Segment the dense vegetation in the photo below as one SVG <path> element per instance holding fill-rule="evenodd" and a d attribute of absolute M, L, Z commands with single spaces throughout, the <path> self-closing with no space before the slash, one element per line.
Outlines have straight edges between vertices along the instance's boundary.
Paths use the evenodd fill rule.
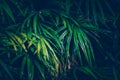
<path fill-rule="evenodd" d="M 119 60 L 120 54 L 120 34 L 119 36 L 120 28 L 119 24 L 120 18 L 120 7 L 119 5 L 120 1 L 114 0 L 115 1 L 109 0 L 47 0 L 0 0 L 0 80 L 120 80 L 120 58 Z"/>

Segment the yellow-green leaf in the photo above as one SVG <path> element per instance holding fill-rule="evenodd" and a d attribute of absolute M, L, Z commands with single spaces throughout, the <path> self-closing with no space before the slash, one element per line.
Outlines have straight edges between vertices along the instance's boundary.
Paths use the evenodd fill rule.
<path fill-rule="evenodd" d="M 41 50 L 40 41 L 38 41 L 38 45 L 37 48 L 38 56 L 40 53 L 40 48 Z"/>

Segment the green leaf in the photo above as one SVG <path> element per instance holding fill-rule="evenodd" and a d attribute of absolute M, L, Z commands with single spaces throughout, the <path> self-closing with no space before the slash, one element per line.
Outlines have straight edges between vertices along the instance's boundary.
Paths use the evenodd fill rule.
<path fill-rule="evenodd" d="M 41 39 L 41 44 L 42 48 L 43 56 L 45 60 L 48 59 L 49 59 L 48 51 L 46 46 L 44 42 L 44 39 Z"/>
<path fill-rule="evenodd" d="M 91 55 L 89 47 L 89 44 L 87 42 L 87 36 L 83 34 L 85 33 L 79 29 L 77 35 L 78 33 L 78 39 L 80 43 L 80 46 L 84 54 L 85 58 L 90 66 L 91 64 L 92 66 Z M 85 38 L 86 38 L 86 39 L 85 40 Z"/>
<path fill-rule="evenodd" d="M 105 23 L 105 16 L 101 5 L 99 1 L 97 1 L 98 6 L 100 10 L 100 18 L 102 18 L 102 21 L 101 19 L 102 23 L 106 24 Z"/>
<path fill-rule="evenodd" d="M 93 17 L 94 23 L 97 27 L 98 25 L 97 20 L 98 20 L 97 16 L 98 14 L 97 13 L 95 4 L 96 4 L 94 0 L 91 0 L 91 4 Z"/>
<path fill-rule="evenodd" d="M 15 43 L 11 38 L 10 41 L 12 44 L 15 52 L 16 51 L 19 49 L 17 49 L 17 45 Z"/>
<path fill-rule="evenodd" d="M 9 6 L 6 2 L 5 0 L 2 0 L 3 2 L 2 6 L 3 8 L 12 20 L 14 23 L 15 21 L 14 16 L 12 11 Z"/>
<path fill-rule="evenodd" d="M 109 10 L 112 15 L 115 16 L 115 13 L 110 5 L 107 1 L 104 1 L 105 4 Z"/>
<path fill-rule="evenodd" d="M 20 77 L 21 79 L 24 74 L 25 64 L 26 66 L 27 61 L 27 57 L 25 56 L 22 61 L 21 66 L 20 73 Z"/>
<path fill-rule="evenodd" d="M 28 76 L 28 80 L 33 80 L 34 76 L 34 66 L 30 58 L 28 56 L 27 59 L 27 66 Z"/>
<path fill-rule="evenodd" d="M 45 77 L 44 70 L 36 60 L 35 62 L 34 62 L 36 67 L 40 73 L 43 79 L 44 80 L 45 80 Z"/>
<path fill-rule="evenodd" d="M 21 46 L 24 50 L 26 53 L 27 51 L 25 44 L 24 44 L 22 39 L 18 36 L 14 34 L 12 34 L 13 36 L 19 44 L 20 46 L 21 44 Z"/>
<path fill-rule="evenodd" d="M 24 19 L 26 20 L 24 20 L 20 29 L 21 31 L 25 31 L 23 30 L 27 27 L 26 26 L 28 27 L 31 26 L 31 23 L 30 24 L 32 16 L 33 16 L 37 13 L 35 12 L 33 12 L 27 16 L 28 17 Z M 31 27 L 28 29 L 29 31 Z"/>
<path fill-rule="evenodd" d="M 59 39 L 60 37 L 60 40 L 63 40 L 68 33 L 68 31 L 66 30 L 60 35 Z"/>
<path fill-rule="evenodd" d="M 120 80 L 118 78 L 118 74 L 114 66 L 113 70 L 114 80 Z"/>
<path fill-rule="evenodd" d="M 54 58 L 57 63 L 58 61 L 58 59 L 56 55 L 55 54 L 54 50 L 53 49 L 48 42 L 44 39 L 44 42 L 49 49 L 51 50 L 53 56 L 53 60 Z"/>
<path fill-rule="evenodd" d="M 37 23 L 38 15 L 35 15 L 33 19 L 33 29 L 35 34 L 37 33 L 37 29 L 38 21 Z"/>
<path fill-rule="evenodd" d="M 97 76 L 95 74 L 90 68 L 86 67 L 82 67 L 80 70 L 86 74 L 93 76 L 96 80 L 97 78 Z"/>
<path fill-rule="evenodd" d="M 40 41 L 38 41 L 37 48 L 38 56 L 40 54 L 41 46 Z"/>
<path fill-rule="evenodd" d="M 80 62 L 81 66 L 83 63 L 82 62 L 82 58 L 80 53 L 79 44 L 79 39 L 77 38 L 79 38 L 77 33 L 78 33 L 76 29 L 75 28 L 73 33 L 74 45 L 74 50 L 78 57 L 79 57 Z"/>
<path fill-rule="evenodd" d="M 5 70 L 5 71 L 10 78 L 12 80 L 14 80 L 13 76 L 5 63 L 2 63 L 4 62 L 0 60 L 0 65 L 1 65 L 3 70 Z"/>
<path fill-rule="evenodd" d="M 16 57 L 12 59 L 11 64 L 12 64 L 24 55 L 25 54 L 19 54 L 15 56 Z"/>
<path fill-rule="evenodd" d="M 80 26 L 79 22 L 75 19 L 74 18 L 70 18 L 76 26 Z"/>
<path fill-rule="evenodd" d="M 67 27 L 67 23 L 65 19 L 62 20 L 63 22 L 64 27 Z"/>
<path fill-rule="evenodd" d="M 72 36 L 72 34 L 70 33 L 67 39 L 67 42 L 65 48 L 66 46 L 66 58 L 70 57 L 70 48 Z"/>

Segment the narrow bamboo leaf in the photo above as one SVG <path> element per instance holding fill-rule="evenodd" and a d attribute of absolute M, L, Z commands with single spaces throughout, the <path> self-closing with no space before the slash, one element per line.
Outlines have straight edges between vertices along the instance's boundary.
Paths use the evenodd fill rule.
<path fill-rule="evenodd" d="M 16 51 L 18 50 L 16 45 L 14 41 L 11 39 L 10 40 L 10 41 L 12 44 L 15 52 Z"/>
<path fill-rule="evenodd" d="M 68 31 L 66 30 L 60 35 L 59 39 L 60 37 L 60 40 L 63 40 L 66 35 L 68 34 Z"/>
<path fill-rule="evenodd" d="M 38 41 L 37 49 L 38 55 L 40 54 L 41 46 L 40 41 Z"/>
<path fill-rule="evenodd" d="M 42 39 L 42 37 L 37 35 L 37 34 L 32 33 L 33 37 L 34 35 L 33 41 L 37 39 L 36 38 L 40 40 Z"/>
<path fill-rule="evenodd" d="M 47 36 L 51 36 L 49 37 L 54 38 L 54 34 L 53 36 L 52 33 L 51 33 L 44 28 L 42 27 L 40 28 L 44 31 L 42 32 Z M 53 32 L 54 32 L 54 31 L 53 30 Z"/>
<path fill-rule="evenodd" d="M 43 40 L 44 42 L 47 46 L 52 52 L 53 54 L 54 52 L 54 51 L 48 42 L 44 39 Z"/>
<path fill-rule="evenodd" d="M 53 35 L 56 35 L 58 33 L 54 30 L 55 29 L 51 27 L 53 26 L 47 26 L 49 25 L 41 24 L 44 26 L 43 29 L 45 27 L 46 30 Z"/>
<path fill-rule="evenodd" d="M 73 31 L 73 26 L 71 26 L 71 25 L 68 21 L 67 24 L 68 26 L 67 27 L 70 33 L 74 32 Z"/>
<path fill-rule="evenodd" d="M 27 19 L 23 22 L 25 24 L 22 26 L 26 27 L 26 25 L 29 29 L 31 25 L 31 17 Z"/>
<path fill-rule="evenodd" d="M 76 29 L 75 28 L 73 33 L 74 45 L 74 51 L 79 58 L 81 66 L 83 64 L 81 54 L 80 53 L 79 44 L 78 40 L 79 41 L 78 36 L 77 32 L 78 33 Z"/>
<path fill-rule="evenodd" d="M 25 16 L 22 9 L 21 8 L 20 4 L 14 0 L 10 0 L 15 6 L 15 8 L 16 6 L 22 16 Z"/>
<path fill-rule="evenodd" d="M 34 66 L 31 59 L 27 57 L 27 65 L 28 77 L 29 80 L 33 80 L 34 76 Z"/>
<path fill-rule="evenodd" d="M 89 64 L 89 59 L 88 55 L 85 44 L 82 34 L 84 33 L 79 29 L 78 32 L 80 32 L 76 34 L 78 34 L 78 39 L 80 43 L 80 46 L 82 50 L 87 61 Z"/>
<path fill-rule="evenodd" d="M 99 1 L 97 1 L 97 4 L 100 10 L 100 16 L 102 19 L 101 23 L 102 21 L 105 25 L 105 16 L 101 5 Z"/>
<path fill-rule="evenodd" d="M 20 54 L 18 55 L 14 58 L 12 59 L 11 64 L 12 64 L 23 56 L 25 54 Z"/>
<path fill-rule="evenodd" d="M 58 62 L 58 60 L 57 56 L 56 56 L 54 51 L 48 42 L 44 39 L 44 41 L 47 46 L 51 51 L 54 59 L 55 59 L 56 62 Z"/>
<path fill-rule="evenodd" d="M 86 0 L 85 4 L 86 2 L 86 9 L 87 13 L 86 11 L 87 16 L 88 20 L 90 16 L 90 7 L 89 9 L 90 5 L 89 2 L 91 1 L 87 0 Z"/>
<path fill-rule="evenodd" d="M 7 32 L 7 34 L 18 46 L 19 44 L 16 40 L 16 39 L 13 35 L 13 33 Z"/>
<path fill-rule="evenodd" d="M 21 45 L 25 52 L 27 52 L 26 46 L 24 44 L 21 38 L 14 34 L 13 35 L 16 39 L 20 45 Z"/>
<path fill-rule="evenodd" d="M 102 50 L 103 47 L 100 42 L 98 37 L 94 35 L 90 32 L 89 31 L 85 31 L 85 33 L 93 38 L 97 43 L 97 45 L 98 43 Z"/>
<path fill-rule="evenodd" d="M 12 33 L 13 37 L 21 44 L 22 44 L 22 42 L 21 38 L 16 35 Z"/>
<path fill-rule="evenodd" d="M 71 44 L 72 34 L 70 33 L 67 40 L 66 47 L 66 56 L 67 58 L 70 57 L 70 46 Z"/>
<path fill-rule="evenodd" d="M 61 42 L 59 38 L 60 37 L 54 37 L 54 39 L 53 37 L 54 41 L 49 40 L 51 39 L 46 40 L 50 43 L 48 44 L 52 44 L 50 45 L 52 46 L 58 50 L 60 50 L 62 47 Z M 53 44 L 53 42 L 54 42 L 54 43 Z M 56 50 L 55 49 L 55 51 L 56 51 Z"/>
<path fill-rule="evenodd" d="M 70 18 L 76 26 L 80 26 L 79 22 L 73 18 Z"/>
<path fill-rule="evenodd" d="M 86 74 L 93 76 L 96 80 L 97 78 L 95 74 L 94 74 L 92 70 L 87 67 L 84 67 L 80 70 L 82 71 Z"/>
<path fill-rule="evenodd" d="M 82 35 L 84 33 L 80 30 L 79 29 L 77 33 L 78 35 L 78 39 L 80 43 L 82 49 L 84 53 L 87 53 L 85 47 L 85 43 L 84 43 Z"/>
<path fill-rule="evenodd" d="M 25 64 L 26 66 L 27 61 L 27 57 L 25 56 L 22 61 L 21 66 L 20 73 L 20 77 L 21 79 L 24 74 Z"/>
<path fill-rule="evenodd" d="M 115 68 L 113 68 L 113 70 L 114 80 L 118 80 L 118 77 L 117 72 Z"/>
<path fill-rule="evenodd" d="M 28 80 L 33 80 L 33 75 L 35 74 L 31 72 L 34 72 L 33 70 L 34 68 L 33 67 L 32 60 L 31 62 L 30 58 L 27 57 L 27 68 L 28 76 Z M 32 70 L 33 71 L 31 71 L 31 70 Z"/>
<path fill-rule="evenodd" d="M 58 20 L 60 20 L 58 16 L 54 19 L 56 19 L 55 22 L 56 22 L 55 25 L 58 26 L 60 21 Z"/>
<path fill-rule="evenodd" d="M 91 60 L 94 60 L 95 62 L 94 50 L 89 40 L 89 47 L 90 51 L 89 55 L 92 57 L 90 57 L 91 61 L 91 65 L 93 61 Z"/>
<path fill-rule="evenodd" d="M 38 18 L 38 15 L 35 15 L 33 19 L 33 28 L 35 35 L 37 33 L 37 29 L 38 21 L 37 22 Z"/>
<path fill-rule="evenodd" d="M 105 4 L 109 10 L 112 14 L 114 16 L 115 16 L 115 12 L 114 11 L 107 1 L 104 1 Z"/>
<path fill-rule="evenodd" d="M 28 48 L 30 48 L 33 44 L 32 40 L 31 42 L 30 40 L 28 43 Z"/>
<path fill-rule="evenodd" d="M 26 33 L 21 33 L 22 37 L 27 38 L 27 37 Z"/>
<path fill-rule="evenodd" d="M 13 76 L 9 70 L 6 64 L 4 63 L 0 60 L 0 64 L 7 74 L 10 78 L 12 80 L 14 80 Z"/>
<path fill-rule="evenodd" d="M 32 62 L 31 67 L 31 80 L 34 80 L 34 66 Z"/>
<path fill-rule="evenodd" d="M 78 41 L 77 36 L 77 32 L 75 28 L 73 34 L 73 35 L 75 48 L 75 51 L 79 50 Z"/>
<path fill-rule="evenodd" d="M 41 14 L 41 12 L 39 12 L 39 17 L 43 22 L 44 20 L 44 18 Z"/>
<path fill-rule="evenodd" d="M 47 59 L 49 59 L 48 51 L 43 39 L 41 39 L 42 52 L 42 53 L 44 56 L 42 57 L 46 60 Z"/>
<path fill-rule="evenodd" d="M 88 57 L 90 66 L 91 64 L 92 66 L 92 60 L 94 57 L 94 55 L 92 47 L 90 42 L 86 34 L 83 32 L 82 36 L 83 38 L 84 43 L 85 43 L 86 50 Z"/>
<path fill-rule="evenodd" d="M 40 73 L 43 79 L 44 80 L 45 80 L 45 76 L 44 71 L 43 69 L 37 61 L 35 61 L 35 65 L 38 70 Z"/>
<path fill-rule="evenodd" d="M 15 21 L 12 10 L 11 10 L 9 6 L 5 1 L 6 0 L 3 0 L 3 5 L 2 6 L 6 12 L 12 20 L 14 23 Z"/>
<path fill-rule="evenodd" d="M 34 12 L 29 15 L 28 16 L 23 22 L 21 27 L 21 31 L 23 31 L 27 25 L 28 28 L 30 25 L 31 20 L 32 16 L 36 14 L 36 12 Z"/>
<path fill-rule="evenodd" d="M 19 3 L 15 3 L 17 2 L 12 0 L 10 1 L 13 2 L 19 11 L 21 13 L 19 14 L 25 17 L 28 12 L 28 8 L 26 8 L 22 9 L 21 5 Z"/>
<path fill-rule="evenodd" d="M 95 25 L 98 26 L 97 19 L 98 19 L 97 16 L 96 6 L 95 5 L 96 3 L 95 2 L 97 1 L 91 0 L 91 4 L 93 17 Z"/>
<path fill-rule="evenodd" d="M 62 19 L 62 20 L 64 27 L 67 27 L 67 23 L 65 19 Z"/>
<path fill-rule="evenodd" d="M 66 29 L 66 27 L 62 26 L 58 28 L 59 29 L 55 31 L 59 33 L 62 31 Z"/>

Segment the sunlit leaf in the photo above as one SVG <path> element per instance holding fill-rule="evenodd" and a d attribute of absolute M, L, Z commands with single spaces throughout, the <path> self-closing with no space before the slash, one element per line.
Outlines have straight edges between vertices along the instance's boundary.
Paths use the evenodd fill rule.
<path fill-rule="evenodd" d="M 40 41 L 38 41 L 37 50 L 38 54 L 40 54 L 41 46 Z"/>
<path fill-rule="evenodd" d="M 24 44 L 21 38 L 14 34 L 12 34 L 16 39 L 18 42 L 22 47 L 25 51 L 26 53 L 27 51 L 26 46 Z"/>
<path fill-rule="evenodd" d="M 64 27 L 68 26 L 67 25 L 66 21 L 65 20 L 65 19 L 62 20 L 63 22 Z"/>
<path fill-rule="evenodd" d="M 51 51 L 53 54 L 51 54 L 55 57 L 53 57 L 57 62 L 58 60 L 58 58 L 56 56 L 54 51 L 48 42 L 44 39 L 44 41 L 47 46 Z"/>
<path fill-rule="evenodd" d="M 43 40 L 45 39 L 42 39 L 41 42 L 42 50 L 44 59 L 47 60 L 45 59 L 49 59 L 48 51 L 46 46 Z"/>
<path fill-rule="evenodd" d="M 10 40 L 13 45 L 14 50 L 17 51 L 18 50 L 16 45 L 12 39 L 10 39 Z"/>

